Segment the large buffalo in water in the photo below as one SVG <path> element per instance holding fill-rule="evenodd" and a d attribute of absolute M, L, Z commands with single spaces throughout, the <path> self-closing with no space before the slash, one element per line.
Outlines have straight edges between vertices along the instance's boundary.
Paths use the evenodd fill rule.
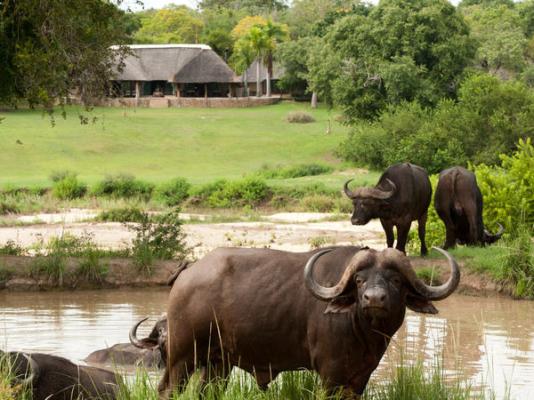
<path fill-rule="evenodd" d="M 425 231 L 428 207 L 431 201 L 432 189 L 428 175 L 423 168 L 409 163 L 403 163 L 390 166 L 382 175 L 374 188 L 362 187 L 351 191 L 348 186 L 350 180 L 345 183 L 344 192 L 353 201 L 354 209 L 351 221 L 353 225 L 364 225 L 374 218 L 379 218 L 385 232 L 388 247 L 393 247 L 394 239 L 393 227 L 397 228 L 397 249 L 404 252 L 411 224 L 413 220 L 418 220 L 418 232 L 421 243 L 421 255 L 427 254 L 427 249 L 425 241 Z"/>
<path fill-rule="evenodd" d="M 0 357 L 5 357 L 11 366 L 11 370 L 18 384 L 31 390 L 33 400 L 110 399 L 115 399 L 119 384 L 118 378 L 113 372 L 99 368 L 77 365 L 64 358 L 47 354 L 14 352 L 4 353 L 0 351 Z"/>
<path fill-rule="evenodd" d="M 446 230 L 446 240 L 444 246 L 446 248 L 454 247 L 457 241 L 462 244 L 474 245 L 478 244 L 482 245 L 494 243 L 502 236 L 503 229 L 501 225 L 498 234 L 491 234 L 485 229 L 482 216 L 483 206 L 483 198 L 477 183 L 475 174 L 462 167 L 457 166 L 444 170 L 440 174 L 435 194 L 435 208 L 439 216 L 444 222 Z"/>
<path fill-rule="evenodd" d="M 306 253 L 295 253 L 264 249 L 226 248 L 216 249 L 178 275 L 170 294 L 167 312 L 168 321 L 167 366 L 159 387 L 163 396 L 169 396 L 172 390 L 185 384 L 190 373 L 198 366 L 205 376 L 225 377 L 233 366 L 238 366 L 254 375 L 260 387 L 264 388 L 279 372 L 304 368 L 317 371 L 329 389 L 342 387 L 348 397 L 363 393 L 370 376 L 379 363 L 391 338 L 403 322 L 406 307 L 421 313 L 438 313 L 431 301 L 447 298 L 458 286 L 460 274 L 457 264 L 447 252 L 437 249 L 448 258 L 451 273 L 447 283 L 436 287 L 429 286 L 418 279 L 407 257 L 400 251 L 393 249 L 379 250 L 351 246 L 330 248 Z"/>

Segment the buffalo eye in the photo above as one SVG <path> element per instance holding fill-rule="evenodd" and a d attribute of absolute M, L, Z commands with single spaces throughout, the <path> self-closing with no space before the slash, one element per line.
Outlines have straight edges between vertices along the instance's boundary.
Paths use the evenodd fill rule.
<path fill-rule="evenodd" d="M 401 278 L 399 276 L 395 276 L 391 278 L 391 282 L 392 282 L 394 286 L 399 287 L 401 286 L 402 282 Z"/>
<path fill-rule="evenodd" d="M 358 276 L 356 276 L 355 281 L 358 288 L 362 287 L 364 285 L 365 281 L 364 279 Z"/>

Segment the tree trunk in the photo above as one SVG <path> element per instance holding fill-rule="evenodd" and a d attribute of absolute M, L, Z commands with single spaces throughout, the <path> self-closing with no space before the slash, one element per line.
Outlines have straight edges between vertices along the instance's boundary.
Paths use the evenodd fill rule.
<path fill-rule="evenodd" d="M 256 71 L 257 75 L 256 86 L 256 97 L 261 97 L 262 89 L 261 85 L 260 68 L 260 64 L 261 62 L 259 57 L 256 61 L 257 61 Z"/>
<path fill-rule="evenodd" d="M 246 97 L 249 97 L 249 92 L 247 76 L 247 72 L 245 69 L 245 72 L 243 74 L 244 92 L 244 96 Z"/>
<path fill-rule="evenodd" d="M 317 108 L 317 94 L 314 90 L 314 92 L 312 92 L 311 104 L 311 108 Z"/>
<path fill-rule="evenodd" d="M 269 71 L 267 69 L 266 87 L 266 95 L 267 97 L 271 97 L 271 75 Z"/>
<path fill-rule="evenodd" d="M 267 97 L 271 97 L 271 80 L 273 68 L 273 65 L 272 54 L 269 54 L 267 66 L 267 71 L 266 92 Z"/>

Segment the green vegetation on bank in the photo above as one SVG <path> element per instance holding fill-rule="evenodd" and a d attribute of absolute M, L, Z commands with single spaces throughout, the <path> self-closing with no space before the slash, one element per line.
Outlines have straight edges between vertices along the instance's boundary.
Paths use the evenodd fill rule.
<path fill-rule="evenodd" d="M 202 387 L 198 373 L 193 375 L 185 389 L 172 395 L 173 400 L 282 400 L 342 400 L 342 394 L 338 392 L 329 394 L 322 384 L 317 374 L 307 371 L 283 372 L 271 383 L 266 391 L 260 390 L 251 376 L 239 370 L 235 370 L 228 379 L 210 382 Z M 469 381 L 460 377 L 449 377 L 437 361 L 430 366 L 424 366 L 422 362 L 408 363 L 401 359 L 398 365 L 388 368 L 387 377 L 372 378 L 361 400 L 433 400 L 437 399 L 458 400 L 476 399 L 482 400 L 495 398 L 495 394 L 490 390 L 485 393 L 479 389 L 473 389 Z M 148 371 L 140 369 L 136 371 L 134 379 L 129 379 L 120 383 L 117 400 L 158 400 L 157 383 Z M 0 359 L 0 398 L 14 400 L 28 400 L 28 391 L 16 384 L 11 368 L 7 361 Z"/>
<path fill-rule="evenodd" d="M 235 179 L 258 170 L 265 165 L 269 166 L 336 162 L 333 153 L 349 129 L 334 120 L 334 114 L 325 108 L 311 109 L 306 105 L 294 103 L 283 103 L 270 106 L 236 109 L 144 109 L 96 108 L 90 113 L 98 119 L 95 123 L 81 125 L 76 115 L 81 109 L 74 107 L 67 107 L 67 120 L 57 117 L 53 127 L 47 116 L 38 111 L 28 110 L 0 112 L 0 117 L 6 117 L 1 124 L 3 151 L 0 160 L 0 188 L 42 186 L 49 185 L 49 174 L 66 168 L 77 173 L 79 181 L 92 185 L 107 175 L 128 174 L 153 183 L 159 183 L 178 176 L 183 177 L 193 184 L 203 184 L 220 178 Z M 290 111 L 305 111 L 313 115 L 317 122 L 305 124 L 291 124 L 285 119 Z M 331 124 L 331 133 L 325 133 Z"/>

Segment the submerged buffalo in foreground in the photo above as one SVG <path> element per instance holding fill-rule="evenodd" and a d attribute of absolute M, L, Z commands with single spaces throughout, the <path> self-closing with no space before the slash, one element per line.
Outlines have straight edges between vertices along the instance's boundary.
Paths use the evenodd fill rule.
<path fill-rule="evenodd" d="M 475 174 L 462 167 L 452 167 L 441 172 L 435 194 L 435 208 L 439 217 L 443 220 L 446 230 L 446 240 L 444 245 L 446 249 L 455 246 L 457 241 L 461 244 L 474 245 L 478 244 L 482 245 L 494 243 L 503 235 L 503 228 L 501 224 L 498 234 L 491 234 L 485 229 L 482 216 L 483 206 L 482 195 L 477 183 Z"/>
<path fill-rule="evenodd" d="M 107 399 L 115 399 L 119 383 L 118 378 L 113 372 L 103 369 L 85 366 L 79 366 L 64 358 L 47 354 L 14 352 L 4 353 L 0 351 L 0 357 L 5 357 L 10 364 L 13 375 L 16 380 L 15 384 L 19 384 L 31 391 L 33 400 Z"/>
<path fill-rule="evenodd" d="M 421 167 L 408 163 L 403 163 L 390 166 L 382 175 L 374 188 L 362 187 L 351 191 L 348 186 L 351 180 L 347 181 L 344 186 L 344 192 L 353 201 L 354 209 L 351 221 L 353 225 L 366 225 L 371 219 L 379 218 L 385 232 L 388 247 L 393 247 L 394 239 L 393 227 L 397 228 L 397 243 L 396 248 L 405 253 L 405 247 L 412 221 L 418 220 L 418 232 L 421 243 L 421 254 L 424 255 L 428 253 L 425 241 L 425 232 L 428 208 L 431 202 L 432 188 L 427 172 Z"/>
<path fill-rule="evenodd" d="M 149 318 L 144 319 L 135 324 L 130 331 L 130 343 L 119 343 L 105 349 L 96 350 L 87 356 L 84 360 L 89 363 L 106 364 L 137 365 L 141 365 L 145 367 L 156 367 L 163 368 L 165 363 L 165 351 L 164 343 L 166 339 L 167 321 L 166 316 L 162 315 L 155 324 L 147 338 L 137 339 L 137 328 Z"/>
<path fill-rule="evenodd" d="M 454 292 L 459 282 L 460 272 L 454 259 L 444 250 L 436 249 L 448 258 L 451 273 L 447 283 L 436 287 L 429 286 L 418 279 L 408 259 L 402 252 L 392 249 L 380 251 L 354 246 L 330 248 L 306 253 L 295 253 L 264 249 L 226 248 L 216 249 L 183 271 L 176 279 L 168 301 L 168 357 L 166 370 L 159 387 L 163 396 L 170 396 L 171 391 L 185 384 L 188 376 L 195 368 L 200 368 L 204 377 L 225 377 L 235 365 L 253 374 L 262 389 L 282 371 L 308 369 L 317 371 L 329 389 L 342 388 L 347 396 L 361 395 L 372 373 L 378 365 L 392 337 L 402 324 L 406 307 L 421 313 L 438 313 L 431 301 L 444 299 Z"/>

